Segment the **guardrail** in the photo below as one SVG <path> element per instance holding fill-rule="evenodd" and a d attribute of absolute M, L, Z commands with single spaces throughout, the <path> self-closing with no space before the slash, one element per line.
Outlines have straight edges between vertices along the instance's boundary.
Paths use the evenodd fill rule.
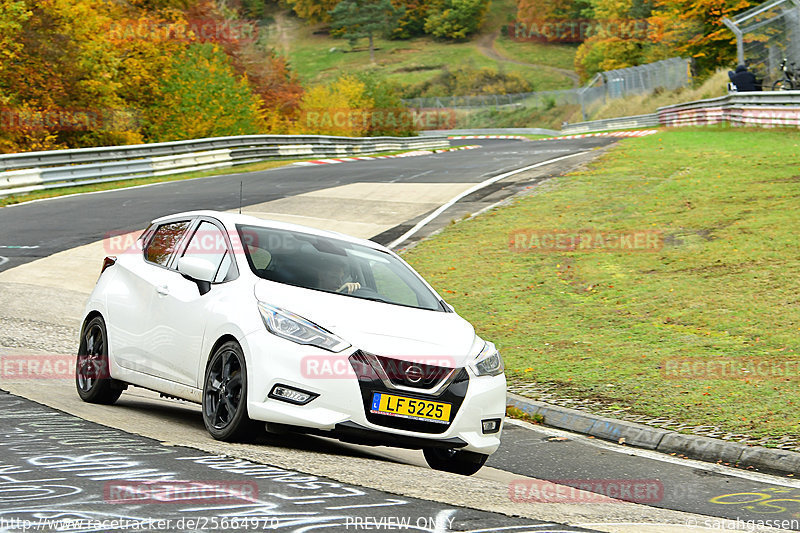
<path fill-rule="evenodd" d="M 561 133 L 564 134 L 576 134 L 594 131 L 600 131 L 615 130 L 645 127 L 656 127 L 660 125 L 658 113 L 648 114 L 591 121 L 569 124 L 563 127 Z"/>
<path fill-rule="evenodd" d="M 317 157 L 341 157 L 391 151 L 446 148 L 450 146 L 446 136 L 402 137 L 371 137 L 363 138 L 308 135 L 281 136 L 277 135 L 251 135 L 135 145 L 32 152 L 0 155 L 0 196 L 69 186 L 90 184 L 221 168 L 270 160 Z"/>
<path fill-rule="evenodd" d="M 420 135 L 436 136 L 441 135 L 451 136 L 474 135 L 558 135 L 560 131 L 541 128 L 471 128 L 468 129 L 432 130 L 426 130 L 420 131 Z"/>
<path fill-rule="evenodd" d="M 721 97 L 662 107 L 657 110 L 660 124 L 667 127 L 714 124 L 725 122 L 735 125 L 771 127 L 780 126 L 789 126 L 800 127 L 800 91 L 776 91 L 771 92 L 734 93 Z"/>
<path fill-rule="evenodd" d="M 800 127 L 800 91 L 775 91 L 767 92 L 732 93 L 725 96 L 660 107 L 656 113 L 568 124 L 562 130 L 563 135 L 589 132 L 660 126 L 670 127 L 694 125 L 707 125 L 725 122 L 735 125 L 771 127 L 780 126 L 791 126 Z"/>

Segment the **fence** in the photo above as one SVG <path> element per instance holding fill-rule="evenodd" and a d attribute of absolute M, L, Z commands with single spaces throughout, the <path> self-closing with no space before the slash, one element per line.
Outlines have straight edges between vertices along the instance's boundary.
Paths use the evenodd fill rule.
<path fill-rule="evenodd" d="M 753 7 L 731 18 L 723 18 L 723 22 L 736 35 L 738 63 L 747 64 L 757 77 L 765 80 L 765 85 L 769 85 L 780 77 L 779 64 L 784 57 L 791 62 L 800 63 L 800 0 L 771 0 Z"/>
<path fill-rule="evenodd" d="M 309 135 L 305 136 L 251 135 L 137 145 L 34 152 L 0 155 L 0 196 L 69 186 L 77 184 L 81 185 L 215 169 L 270 160 L 316 157 L 338 157 L 391 151 L 444 148 L 450 146 L 447 138 L 442 136 L 408 137 L 382 137 L 360 138 Z"/>
<path fill-rule="evenodd" d="M 671 90 L 687 86 L 691 83 L 690 61 L 686 59 L 676 57 L 644 65 L 599 73 L 584 87 L 566 90 L 542 91 L 501 95 L 485 95 L 411 98 L 403 101 L 406 106 L 417 109 L 443 108 L 466 109 L 474 108 L 512 106 L 541 107 L 559 105 L 580 105 L 585 119 L 587 110 L 610 98 L 619 98 L 651 91 L 660 88 Z"/>
<path fill-rule="evenodd" d="M 652 114 L 623 117 L 570 124 L 562 130 L 562 134 L 574 134 L 599 131 L 644 127 L 663 126 L 667 127 L 716 124 L 724 122 L 738 126 L 785 127 L 800 127 L 800 91 L 733 93 L 726 96 L 662 107 Z"/>

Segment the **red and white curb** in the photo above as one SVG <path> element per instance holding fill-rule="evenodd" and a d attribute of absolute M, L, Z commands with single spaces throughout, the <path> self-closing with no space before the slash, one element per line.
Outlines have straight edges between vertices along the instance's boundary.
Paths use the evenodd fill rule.
<path fill-rule="evenodd" d="M 419 156 L 454 151 L 480 148 L 480 145 L 472 145 L 468 146 L 462 146 L 444 149 L 428 150 L 417 150 L 393 155 L 371 156 L 360 156 L 340 158 L 332 158 L 298 162 L 294 163 L 295 166 L 309 166 L 325 164 L 336 164 L 364 160 L 387 159 Z"/>
<path fill-rule="evenodd" d="M 632 131 L 627 131 L 605 132 L 569 135 L 537 139 L 538 140 L 549 140 L 572 139 L 592 137 L 642 137 L 658 133 L 658 130 L 636 130 Z"/>
<path fill-rule="evenodd" d="M 456 140 L 471 139 L 510 139 L 528 141 L 532 139 L 517 135 L 465 135 L 463 136 L 449 136 L 448 139 Z"/>

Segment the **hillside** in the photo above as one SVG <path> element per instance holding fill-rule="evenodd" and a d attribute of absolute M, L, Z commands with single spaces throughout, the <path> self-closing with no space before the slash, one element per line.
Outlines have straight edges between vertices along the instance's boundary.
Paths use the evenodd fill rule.
<path fill-rule="evenodd" d="M 408 85 L 431 80 L 446 70 L 464 66 L 478 68 L 487 67 L 503 73 L 516 73 L 531 84 L 533 90 L 547 90 L 571 88 L 578 79 L 572 70 L 576 47 L 571 45 L 527 43 L 517 43 L 501 34 L 501 27 L 514 20 L 517 3 L 513 0 L 495 0 L 491 4 L 486 20 L 479 33 L 464 42 L 439 41 L 427 36 L 403 40 L 376 39 L 375 64 L 370 63 L 369 53 L 365 40 L 351 47 L 347 40 L 329 36 L 327 24 L 310 24 L 275 6 L 268 14 L 274 20 L 268 27 L 270 38 L 280 53 L 285 55 L 301 81 L 305 84 L 328 82 L 343 73 L 374 72 L 385 81 L 399 85 Z"/>

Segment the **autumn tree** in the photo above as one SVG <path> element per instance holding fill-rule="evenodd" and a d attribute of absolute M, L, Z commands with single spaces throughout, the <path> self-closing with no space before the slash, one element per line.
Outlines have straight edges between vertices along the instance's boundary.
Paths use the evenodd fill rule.
<path fill-rule="evenodd" d="M 431 4 L 430 13 L 426 20 L 424 28 L 427 33 L 439 38 L 455 40 L 463 40 L 478 30 L 483 24 L 490 0 L 434 0 Z"/>
<path fill-rule="evenodd" d="M 652 15 L 649 20 L 652 29 L 651 36 L 652 40 L 677 55 L 693 57 L 697 71 L 702 75 L 712 72 L 718 67 L 736 64 L 736 41 L 733 33 L 723 25 L 722 18 L 731 17 L 757 3 L 749 0 L 656 0 Z"/>
<path fill-rule="evenodd" d="M 163 96 L 162 104 L 149 110 L 145 120 L 145 133 L 150 141 L 168 141 L 189 138 L 253 134 L 263 131 L 263 119 L 260 115 L 260 103 L 247 81 L 246 77 L 237 77 L 223 52 L 211 43 L 189 45 L 181 54 L 174 58 L 171 74 L 161 82 L 160 92 Z"/>
<path fill-rule="evenodd" d="M 330 83 L 309 88 L 305 93 L 302 100 L 300 116 L 294 128 L 294 133 L 303 133 L 327 135 L 364 136 L 369 132 L 370 114 L 374 101 L 368 96 L 366 84 L 353 76 L 345 75 Z"/>
<path fill-rule="evenodd" d="M 330 11 L 334 9 L 340 0 L 286 0 L 286 4 L 292 9 L 298 17 L 305 19 L 311 22 L 326 22 L 330 20 Z"/>

